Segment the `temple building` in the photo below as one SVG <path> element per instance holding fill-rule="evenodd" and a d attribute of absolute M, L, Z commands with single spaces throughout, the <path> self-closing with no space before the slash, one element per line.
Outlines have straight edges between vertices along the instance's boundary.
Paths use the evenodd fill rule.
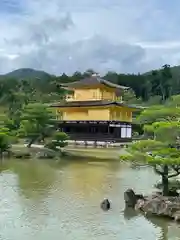
<path fill-rule="evenodd" d="M 58 129 L 65 132 L 69 135 L 71 140 L 88 141 L 128 142 L 132 140 L 132 112 L 136 110 L 135 106 L 126 105 L 123 101 L 122 96 L 123 96 L 123 92 L 128 90 L 128 87 L 118 85 L 101 78 L 97 75 L 92 75 L 92 76 L 79 81 L 64 84 L 60 86 L 71 91 L 73 93 L 67 95 L 66 99 L 56 104 L 51 104 L 50 108 L 51 107 L 56 109 L 57 125 Z"/>

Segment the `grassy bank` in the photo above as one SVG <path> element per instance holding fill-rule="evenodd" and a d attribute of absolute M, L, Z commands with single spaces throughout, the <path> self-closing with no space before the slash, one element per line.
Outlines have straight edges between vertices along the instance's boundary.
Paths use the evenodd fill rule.
<path fill-rule="evenodd" d="M 112 160 L 119 160 L 119 158 L 121 154 L 125 154 L 125 150 L 124 149 L 116 148 L 79 148 L 69 147 L 64 150 L 73 157 L 74 156 L 78 157 L 77 156 L 86 158 L 90 157 L 89 158 L 103 159 Z"/>
<path fill-rule="evenodd" d="M 112 160 L 119 160 L 120 155 L 122 155 L 126 153 L 125 149 L 119 148 L 93 148 L 77 147 L 73 147 L 69 146 L 65 148 L 64 147 L 64 152 L 71 157 L 80 158 L 88 158 Z M 33 147 L 29 149 L 22 144 L 16 144 L 12 146 L 13 151 L 20 151 L 25 152 L 29 151 L 33 152 L 40 151 L 44 150 L 37 147 Z"/>

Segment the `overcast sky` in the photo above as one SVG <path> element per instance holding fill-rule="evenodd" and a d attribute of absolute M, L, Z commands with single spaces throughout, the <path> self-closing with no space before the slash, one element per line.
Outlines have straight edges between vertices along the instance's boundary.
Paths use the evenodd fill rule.
<path fill-rule="evenodd" d="M 84 71 L 90 67 L 101 73 L 108 71 L 127 72 L 131 73 L 144 72 L 154 68 L 158 68 L 164 64 L 176 65 L 180 64 L 180 1 L 178 0 L 107 0 L 0 0 L 0 73 L 5 73 L 18 68 L 22 68 L 26 67 L 44 70 L 50 73 L 59 74 L 63 72 L 70 74 L 76 71 Z"/>

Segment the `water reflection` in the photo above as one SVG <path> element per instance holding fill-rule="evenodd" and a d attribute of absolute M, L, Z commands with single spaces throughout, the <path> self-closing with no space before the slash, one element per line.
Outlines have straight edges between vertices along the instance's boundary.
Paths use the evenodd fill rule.
<path fill-rule="evenodd" d="M 74 192 L 78 195 L 81 195 L 83 198 L 88 200 L 90 198 L 94 201 L 96 202 L 100 200 L 102 200 L 102 195 L 106 196 L 107 192 L 109 192 L 110 188 L 112 187 L 114 178 L 111 178 L 110 172 L 111 166 L 112 164 L 105 162 L 98 163 L 94 162 L 92 163 L 88 163 L 86 168 L 85 166 L 80 163 L 79 163 L 73 162 L 75 163 L 71 163 L 68 167 L 68 171 L 64 173 L 63 177 L 67 180 L 62 183 L 63 184 L 62 188 L 68 190 L 66 191 Z M 118 168 L 114 168 L 114 173 L 117 169 Z"/>
<path fill-rule="evenodd" d="M 1 171 L 0 176 L 0 192 L 1 196 L 0 203 L 0 239 L 5 240 L 17 240 L 21 239 L 32 240 L 40 240 L 59 239 L 72 240 L 76 239 L 81 240 L 110 240 L 122 239 L 125 240 L 155 240 L 174 240 L 180 236 L 180 229 L 175 225 L 163 219 L 146 218 L 130 209 L 124 209 L 124 192 L 127 188 L 131 187 L 140 192 L 148 192 L 151 188 L 152 184 L 156 181 L 156 175 L 148 168 L 138 169 L 138 170 L 130 168 L 126 165 L 110 162 L 67 161 L 66 164 L 62 163 L 58 164 L 52 162 L 20 161 L 9 161 L 0 167 Z M 107 212 L 102 211 L 100 204 L 104 197 L 110 198 L 113 207 Z"/>
<path fill-rule="evenodd" d="M 124 217 L 125 219 L 130 220 L 133 218 L 138 216 L 137 210 L 136 212 L 133 208 L 125 207 L 124 212 L 123 210 Z"/>
<path fill-rule="evenodd" d="M 13 171 L 18 177 L 18 184 L 22 194 L 27 198 L 43 198 L 45 194 L 46 195 L 48 194 L 49 190 L 53 184 L 55 180 L 55 173 L 53 169 L 47 164 L 45 162 L 37 161 L 33 161 L 29 161 L 28 162 L 22 161 L 18 161 L 20 162 L 14 161 L 11 165 L 11 171 Z"/>
<path fill-rule="evenodd" d="M 7 164 L 5 164 L 0 161 L 0 174 L 6 170 L 9 168 L 5 165 Z"/>
<path fill-rule="evenodd" d="M 169 223 L 167 219 L 160 218 L 153 216 L 147 217 L 149 216 L 144 216 L 149 222 L 153 224 L 153 226 L 160 229 L 159 238 L 156 240 L 168 240 L 168 223 Z M 125 208 L 124 213 L 123 211 L 124 217 L 125 219 L 130 220 L 137 217 L 140 213 L 139 213 L 132 208 L 127 208 L 129 207 Z"/>
<path fill-rule="evenodd" d="M 161 234 L 158 240 L 168 240 L 169 238 L 168 229 L 170 225 L 172 227 L 173 225 L 177 227 L 178 229 L 178 224 L 169 220 L 170 219 L 163 218 L 165 219 L 156 217 L 151 216 L 153 217 L 147 217 L 147 220 L 153 224 L 153 225 L 158 227 L 161 231 Z"/>

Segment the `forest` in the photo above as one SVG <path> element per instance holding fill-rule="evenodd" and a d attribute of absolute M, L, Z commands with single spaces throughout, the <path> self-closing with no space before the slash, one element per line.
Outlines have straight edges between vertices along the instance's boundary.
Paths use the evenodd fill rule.
<path fill-rule="evenodd" d="M 7 106 L 10 100 L 11 103 L 13 99 L 22 97 L 23 94 L 31 93 L 31 102 L 41 102 L 46 103 L 50 102 L 59 101 L 62 99 L 66 92 L 60 88 L 60 84 L 66 82 L 79 81 L 95 72 L 91 69 L 88 70 L 83 73 L 76 72 L 71 76 L 64 74 L 60 76 L 55 76 L 44 72 L 27 69 L 22 70 L 17 70 L 9 74 L 0 76 L 0 106 Z M 124 101 L 132 103 L 139 103 L 145 105 L 152 105 L 162 103 L 169 99 L 173 95 L 179 94 L 180 90 L 180 71 L 179 67 L 172 67 L 166 64 L 161 69 L 152 71 L 144 74 L 121 74 L 114 72 L 108 72 L 103 78 L 117 84 L 127 86 L 132 89 L 124 94 Z"/>

